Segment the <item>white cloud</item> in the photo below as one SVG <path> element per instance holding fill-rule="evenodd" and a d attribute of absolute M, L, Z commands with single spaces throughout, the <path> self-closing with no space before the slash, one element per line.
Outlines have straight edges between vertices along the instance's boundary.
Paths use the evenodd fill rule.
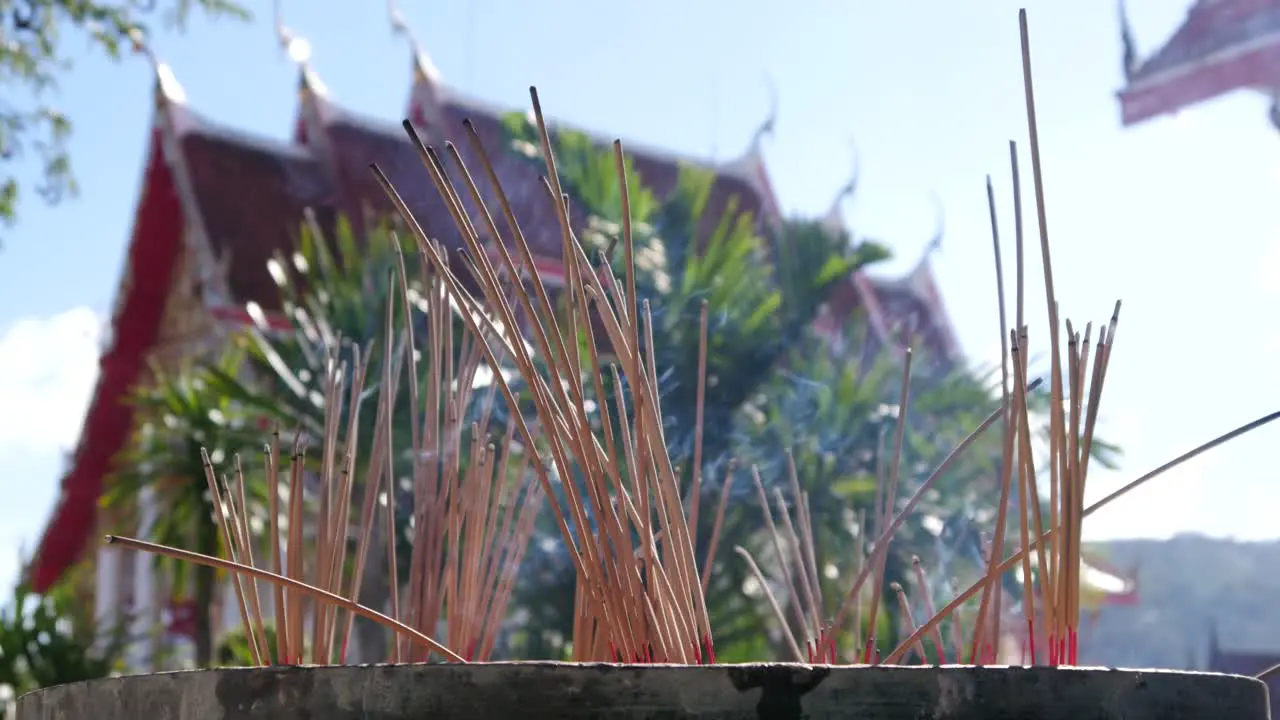
<path fill-rule="evenodd" d="M 96 381 L 102 324 L 97 314 L 87 307 L 78 307 L 47 318 L 22 318 L 10 325 L 0 336 L 0 420 L 0 452 L 41 453 L 71 448 L 77 440 L 84 414 Z"/>

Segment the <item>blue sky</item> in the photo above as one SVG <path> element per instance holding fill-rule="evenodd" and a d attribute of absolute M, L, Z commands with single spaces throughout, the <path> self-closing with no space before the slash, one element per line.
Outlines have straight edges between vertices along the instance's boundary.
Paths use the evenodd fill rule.
<path fill-rule="evenodd" d="M 882 3 L 741 0 L 732 4 L 652 0 L 643 4 L 565 0 L 537 5 L 510 0 L 468 3 L 417 3 L 403 11 L 450 85 L 514 108 L 526 106 L 528 85 L 537 84 L 550 115 L 629 139 L 723 160 L 740 153 L 770 105 L 766 73 L 777 85 L 782 112 L 766 153 L 775 186 L 788 212 L 821 214 L 849 175 L 855 141 L 861 164 L 860 192 L 844 209 L 857 233 L 885 241 L 899 256 L 885 271 L 901 271 L 917 259 L 935 226 L 935 196 L 945 210 L 946 241 L 934 261 L 946 303 L 967 352 L 977 361 L 996 361 L 1000 345 L 983 175 L 992 174 L 1009 228 L 1008 139 L 1026 140 L 1015 3 L 1006 1 Z M 1242 93 L 1129 130 L 1120 129 L 1114 91 L 1120 83 L 1119 36 L 1113 0 L 1029 4 L 1055 277 L 1064 317 L 1105 320 L 1116 297 L 1126 302 L 1102 408 L 1107 436 L 1126 448 L 1123 472 L 1092 475 L 1090 489 L 1101 493 L 1218 433 L 1273 409 L 1280 394 L 1280 331 L 1258 320 L 1280 299 L 1280 219 L 1273 203 L 1280 186 L 1280 144 L 1265 115 L 1266 99 Z M 138 191 L 150 108 L 151 73 L 139 57 L 116 64 L 85 56 L 61 85 L 61 101 L 77 125 L 72 147 L 82 189 L 80 198 L 51 209 L 30 199 L 0 254 L 0 555 L 0 585 L 13 574 L 19 546 L 32 548 L 50 508 L 66 453 L 73 447 L 96 370 L 98 339 L 113 298 Z M 1092 537 L 1167 536 L 1183 531 L 1252 539 L 1280 537 L 1271 509 L 1279 499 L 1269 450 L 1280 440 L 1279 426 L 1220 449 L 1090 520 Z M 253 26 L 197 24 L 186 37 L 160 35 L 154 46 L 175 72 L 195 109 L 224 123 L 276 138 L 289 135 L 296 109 L 296 70 L 278 49 L 267 9 Z M 285 22 L 313 44 L 315 67 L 339 103 L 390 120 L 403 117 L 410 87 L 409 47 L 392 35 L 381 3 L 285 2 Z M 1177 26 L 1190 0 L 1129 0 L 1140 49 L 1148 53 Z M 1028 295 L 1033 345 L 1046 347 L 1043 294 Z"/>

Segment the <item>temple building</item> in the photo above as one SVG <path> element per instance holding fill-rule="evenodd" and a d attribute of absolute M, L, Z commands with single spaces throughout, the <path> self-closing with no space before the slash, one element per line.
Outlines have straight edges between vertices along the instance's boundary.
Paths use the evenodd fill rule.
<path fill-rule="evenodd" d="M 137 206 L 92 399 L 29 573 L 37 592 L 51 587 L 79 560 L 94 557 L 94 598 L 100 618 L 118 618 L 127 607 L 140 629 L 161 622 L 179 637 L 190 627 L 188 612 L 170 602 L 156 583 L 152 561 L 95 542 L 103 523 L 99 500 L 112 458 L 125 446 L 135 423 L 125 400 L 130 388 L 148 380 L 151 364 L 172 369 L 181 359 L 220 348 L 232 333 L 256 320 L 289 331 L 267 263 L 276 253 L 291 249 L 305 208 L 327 218 L 394 212 L 367 168 L 376 162 L 402 193 L 428 233 L 449 243 L 457 231 L 397 119 L 409 117 L 429 144 L 453 140 L 469 163 L 473 161 L 461 122 L 468 118 L 483 140 L 534 251 L 542 280 L 552 286 L 561 278 L 559 226 L 539 187 L 537 170 L 504 149 L 501 116 L 511 110 L 472 97 L 445 82 L 424 50 L 414 41 L 411 55 L 413 74 L 405 109 L 385 108 L 386 120 L 358 113 L 337 103 L 304 59 L 299 59 L 298 106 L 292 139 L 286 143 L 221 125 L 193 108 L 170 68 L 143 48 L 154 72 L 154 107 Z M 961 350 L 945 312 L 927 255 L 905 278 L 877 279 L 859 271 L 839 283 L 817 321 L 821 331 L 837 340 L 850 313 L 859 308 L 866 312 L 873 340 L 881 346 L 899 345 L 896 333 L 908 326 L 936 356 L 957 363 Z M 761 149 L 772 123 L 766 122 L 738 159 L 714 164 L 633 143 L 627 145 L 642 179 L 659 197 L 674 188 L 679 164 L 701 165 L 715 171 L 710 214 L 717 218 L 732 197 L 762 223 L 777 223 L 783 217 Z M 138 498 L 140 535 L 160 510 L 150 495 Z M 842 192 L 827 221 L 844 225 L 838 207 Z"/>
<path fill-rule="evenodd" d="M 1127 127 L 1162 115 L 1173 114 L 1238 90 L 1251 90 L 1271 99 L 1269 118 L 1274 127 L 1280 131 L 1280 39 L 1280 0 L 1195 0 L 1181 23 L 1165 43 L 1145 57 L 1141 57 L 1124 8 L 1124 0 L 1120 0 L 1120 17 L 1122 40 L 1122 70 L 1125 84 L 1118 94 L 1121 108 L 1122 124 Z"/>

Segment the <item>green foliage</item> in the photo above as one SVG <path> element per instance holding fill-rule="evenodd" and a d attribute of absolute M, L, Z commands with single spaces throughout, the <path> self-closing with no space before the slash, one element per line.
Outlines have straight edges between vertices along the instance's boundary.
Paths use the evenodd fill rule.
<path fill-rule="evenodd" d="M 249 636 L 244 628 L 240 627 L 225 634 L 218 646 L 216 657 L 218 665 L 225 667 L 252 667 L 256 665 L 254 657 L 249 642 Z M 278 643 L 276 631 L 273 624 L 267 624 L 264 628 L 267 646 L 267 651 L 270 658 L 278 657 Z"/>
<path fill-rule="evenodd" d="M 399 301 L 400 289 L 395 278 L 398 254 L 385 227 L 373 232 L 364 247 L 359 245 L 350 223 L 339 219 L 331 241 L 313 220 L 303 224 L 295 252 L 277 254 L 269 266 L 281 299 L 283 311 L 293 325 L 293 333 L 275 333 L 258 326 L 236 340 L 247 354 L 254 372 L 254 383 L 213 368 L 219 390 L 289 427 L 299 428 L 314 438 L 323 437 L 325 413 L 323 402 L 328 363 L 333 359 L 350 364 L 358 347 L 371 367 L 380 369 L 389 305 L 396 305 L 392 322 L 395 329 L 403 328 L 404 309 Z M 422 292 L 416 277 L 416 255 L 407 256 L 410 290 Z M 366 423 L 372 423 L 375 403 L 365 403 Z M 375 392 L 377 373 L 371 373 L 369 392 Z"/>
<path fill-rule="evenodd" d="M 822 339 L 809 335 L 789 353 L 783 367 L 760 389 L 756 400 L 739 412 L 735 423 L 737 455 L 745 466 L 757 466 L 768 493 L 777 486 L 792 503 L 787 456 L 791 452 L 801 490 L 808 494 L 818 561 L 835 563 L 839 573 L 834 579 L 819 575 L 826 606 L 834 611 L 843 601 L 857 567 L 855 552 L 858 516 L 873 517 L 878 477 L 885 477 L 893 454 L 892 443 L 897 420 L 901 366 L 886 354 L 863 366 L 829 349 Z M 901 500 L 911 495 L 942 457 L 979 424 L 992 404 L 992 395 L 962 372 L 939 379 L 923 373 L 912 377 L 912 404 L 901 464 Z M 936 538 L 925 526 L 925 518 L 950 518 L 994 502 L 978 488 L 990 488 L 987 475 L 954 471 L 947 473 L 895 536 L 893 550 L 886 561 L 884 616 L 897 617 L 897 598 L 888 588 L 891 581 L 909 585 L 910 558 L 916 554 L 937 568 Z M 764 523 L 749 473 L 743 472 L 737 480 L 745 501 L 732 507 L 725 520 L 724 537 L 749 545 Z M 878 637 L 891 642 L 897 622 L 884 624 Z M 775 566 L 774 554 L 770 545 L 757 559 Z M 979 538 L 966 535 L 950 538 L 955 543 L 976 544 Z M 848 331 L 855 339 L 865 333 L 859 324 Z"/>
<path fill-rule="evenodd" d="M 620 223 L 622 216 L 621 189 L 616 181 L 617 176 L 615 160 L 611 152 L 601 150 L 587 135 L 577 132 L 559 132 L 554 137 L 554 148 L 562 187 L 576 200 L 601 217 Z M 539 133 L 525 113 L 510 113 L 501 118 L 509 143 L 509 150 L 542 165 Z M 658 200 L 650 190 L 633 182 L 628 182 L 629 200 L 633 221 L 646 222 L 657 208 Z M 625 156 L 624 167 L 628 178 L 637 178 L 633 158 Z"/>
<path fill-rule="evenodd" d="M 116 668 L 123 652 L 124 638 L 118 628 L 95 628 L 91 618 L 82 611 L 67 586 L 58 586 L 45 595 L 36 595 L 23 583 L 14 588 L 13 596 L 7 607 L 0 607 L 0 699 L 5 688 L 15 696 L 40 688 L 106 677 Z M 0 700 L 0 720 L 5 717 L 4 702 Z"/>
<path fill-rule="evenodd" d="M 201 459 L 201 449 L 207 449 L 219 472 L 228 474 L 232 456 L 261 447 L 262 429 L 244 407 L 220 391 L 217 377 L 211 369 L 191 362 L 175 374 L 156 371 L 154 380 L 135 389 L 131 399 L 139 422 L 137 432 L 113 463 L 102 502 L 108 508 L 129 509 L 145 487 L 155 492 L 159 506 L 164 508 L 151 532 L 150 541 L 217 555 L 222 549 L 216 533 L 203 535 L 203 528 L 213 529 L 214 509 Z M 230 351 L 214 366 L 219 374 L 238 374 L 243 355 Z M 183 591 L 189 563 L 174 563 L 175 591 Z M 247 464 L 246 479 L 254 479 L 256 464 Z"/>
<path fill-rule="evenodd" d="M 84 38 L 92 51 L 118 61 L 133 37 L 146 37 L 150 20 L 159 10 L 165 25 L 182 31 L 194 8 L 213 18 L 226 17 L 247 20 L 251 16 L 244 6 L 230 0 L 188 0 L 108 2 L 100 0 L 0 0 L 0 79 L 6 88 L 4 100 L 0 100 L 0 162 L 14 163 L 22 160 L 24 153 L 33 152 L 42 170 L 37 192 L 46 202 L 55 203 L 76 192 L 77 188 L 66 146 L 73 124 L 50 98 L 57 90 L 57 78 L 72 67 L 65 43 L 72 38 Z M 17 217 L 21 183 L 11 163 L 9 171 L 0 173 L 0 221 L 11 225 Z"/>

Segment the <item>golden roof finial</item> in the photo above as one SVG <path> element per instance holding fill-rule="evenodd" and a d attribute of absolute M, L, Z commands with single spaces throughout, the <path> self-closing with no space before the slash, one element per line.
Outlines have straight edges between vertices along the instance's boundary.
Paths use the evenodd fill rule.
<path fill-rule="evenodd" d="M 845 184 L 839 188 L 823 221 L 829 229 L 842 231 L 846 230 L 841 209 L 842 204 L 853 196 L 856 190 L 860 174 L 860 159 L 855 143 L 851 138 L 850 143 L 852 154 L 852 170 Z"/>
<path fill-rule="evenodd" d="M 415 80 L 434 82 L 439 79 L 439 72 L 429 56 L 408 25 L 395 0 L 388 0 L 387 5 L 388 14 L 392 29 L 393 35 L 403 36 L 409 41 L 414 60 Z"/>
<path fill-rule="evenodd" d="M 158 58 L 147 41 L 146 34 L 139 28 L 134 27 L 129 33 L 129 38 L 135 52 L 144 56 L 151 64 L 155 78 L 157 99 L 177 104 L 186 104 L 186 93 L 169 66 Z"/>
<path fill-rule="evenodd" d="M 274 18 L 275 28 L 280 48 L 287 54 L 288 58 L 300 68 L 301 74 L 301 83 L 303 88 L 323 97 L 328 95 L 328 89 L 312 69 L 310 62 L 312 55 L 312 49 L 308 40 L 285 25 L 283 20 L 281 0 L 273 0 Z"/>
<path fill-rule="evenodd" d="M 925 265 L 932 255 L 942 249 L 942 244 L 945 227 L 945 213 L 943 204 L 936 192 L 932 197 L 935 210 L 935 214 L 936 220 L 934 233 L 925 247 L 918 265 L 921 267 Z"/>
<path fill-rule="evenodd" d="M 1138 55 L 1131 25 L 1129 21 L 1125 0 L 1118 0 L 1118 11 L 1121 28 L 1122 54 L 1122 69 L 1126 82 L 1132 78 L 1138 67 Z"/>
<path fill-rule="evenodd" d="M 769 107 L 768 114 L 764 120 L 757 128 L 752 137 L 751 148 L 753 152 L 758 151 L 764 138 L 773 136 L 775 132 L 779 106 L 779 101 L 777 88 L 772 76 L 766 73 L 764 78 L 769 95 Z"/>

